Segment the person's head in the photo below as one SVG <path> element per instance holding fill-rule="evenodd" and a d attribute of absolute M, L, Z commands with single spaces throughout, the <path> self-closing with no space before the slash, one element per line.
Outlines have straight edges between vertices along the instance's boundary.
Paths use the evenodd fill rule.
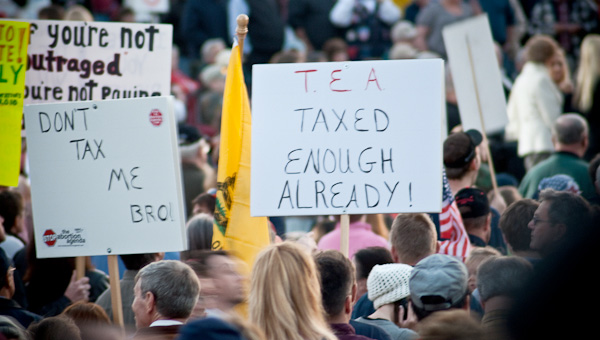
<path fill-rule="evenodd" d="M 470 234 L 475 235 L 483 239 L 484 242 L 488 243 L 491 235 L 491 211 L 489 202 L 485 192 L 476 188 L 464 188 L 457 192 L 455 197 L 457 206 L 461 214 L 466 231 Z"/>
<path fill-rule="evenodd" d="M 391 33 L 391 39 L 393 44 L 400 43 L 407 43 L 411 44 L 417 36 L 417 31 L 413 23 L 409 21 L 405 20 L 401 20 L 395 24 L 392 28 Z"/>
<path fill-rule="evenodd" d="M 580 58 L 576 80 L 576 89 L 574 97 L 574 103 L 582 111 L 587 112 L 591 107 L 594 99 L 594 91 L 597 81 L 600 76 L 600 35 L 596 34 L 587 34 L 583 40 L 580 52 Z"/>
<path fill-rule="evenodd" d="M 201 295 L 205 297 L 209 295 L 216 308 L 227 311 L 234 307 L 245 300 L 245 295 L 242 276 L 239 272 L 237 263 L 226 251 L 218 250 L 202 250 L 186 253 L 186 262 L 194 271 L 200 280 L 202 287 Z"/>
<path fill-rule="evenodd" d="M 530 252 L 531 235 L 531 231 L 528 227 L 529 222 L 531 221 L 540 203 L 532 199 L 521 199 L 508 206 L 501 216 L 499 222 L 499 227 L 509 248 L 513 253 Z"/>
<path fill-rule="evenodd" d="M 418 319 L 422 320 L 432 313 L 443 310 L 464 308 L 468 309 L 469 305 L 468 292 L 468 272 L 465 264 L 456 258 L 448 255 L 438 254 L 434 254 L 422 260 L 414 267 L 409 280 L 410 295 L 411 303 Z"/>
<path fill-rule="evenodd" d="M 200 213 L 201 214 L 194 215 L 187 223 L 188 250 L 209 250 L 212 248 L 213 226 L 214 217 L 208 214 Z"/>
<path fill-rule="evenodd" d="M 353 261 L 356 273 L 357 295 L 359 297 L 367 293 L 367 279 L 372 268 L 376 265 L 386 264 L 394 262 L 390 251 L 383 247 L 368 247 L 358 251 L 354 254 Z"/>
<path fill-rule="evenodd" d="M 443 160 L 447 176 L 449 180 L 457 179 L 461 179 L 466 175 L 470 173 L 476 173 L 479 169 L 481 163 L 477 146 L 482 143 L 482 135 L 476 130 L 469 130 L 465 132 L 457 132 L 448 136 L 444 142 L 443 147 Z"/>
<path fill-rule="evenodd" d="M 216 189 L 212 189 L 204 193 L 199 194 L 192 202 L 193 206 L 193 213 L 194 215 L 202 213 L 213 215 L 215 210 L 216 204 Z"/>
<path fill-rule="evenodd" d="M 513 203 L 523 198 L 521 194 L 519 192 L 517 187 L 512 185 L 504 185 L 498 187 L 498 190 L 505 202 L 507 207 L 511 205 Z"/>
<path fill-rule="evenodd" d="M 23 231 L 23 213 L 24 207 L 22 197 L 18 192 L 10 190 L 0 191 L 0 215 L 4 220 L 3 225 L 4 229 L 1 233 L 2 235 L 0 241 L 4 240 L 6 234 L 10 234 L 15 235 Z"/>
<path fill-rule="evenodd" d="M 148 253 L 144 254 L 133 254 L 119 255 L 126 269 L 129 270 L 137 271 L 139 270 L 148 264 L 155 261 L 160 260 L 164 257 L 162 253 Z"/>
<path fill-rule="evenodd" d="M 555 191 L 551 189 L 545 189 L 540 194 L 540 204 L 528 226 L 531 230 L 531 240 L 530 247 L 544 256 L 555 251 L 562 244 L 566 241 L 573 239 L 576 235 L 586 231 L 590 227 L 591 221 L 591 210 L 588 202 L 579 195 L 565 191 Z"/>
<path fill-rule="evenodd" d="M 295 49 L 291 49 L 289 50 L 283 50 L 278 52 L 273 55 L 269 61 L 269 63 L 297 63 L 304 62 L 305 57 L 303 53 Z"/>
<path fill-rule="evenodd" d="M 64 16 L 64 20 L 73 21 L 84 21 L 89 22 L 94 21 L 94 17 L 93 16 L 89 10 L 83 6 L 79 5 L 72 5 L 66 11 Z"/>
<path fill-rule="evenodd" d="M 6 316 L 0 315 L 0 335 L 4 335 L 4 339 L 11 340 L 28 340 L 26 332 L 21 325 L 16 322 L 13 318 Z"/>
<path fill-rule="evenodd" d="M 120 22 L 136 23 L 136 17 L 135 12 L 132 8 L 128 7 L 122 7 L 117 13 L 115 17 L 115 21 Z"/>
<path fill-rule="evenodd" d="M 197 302 L 200 288 L 197 276 L 189 266 L 179 261 L 171 260 L 164 260 L 153 262 L 142 268 L 135 277 L 134 296 L 132 307 L 135 317 L 137 328 L 147 327 L 156 320 L 165 319 L 187 320 Z"/>
<path fill-rule="evenodd" d="M 347 43 L 343 39 L 337 38 L 331 38 L 325 42 L 322 48 L 323 51 L 327 57 L 328 61 L 347 61 L 349 60 Z"/>
<path fill-rule="evenodd" d="M 510 298 L 516 298 L 519 293 L 525 286 L 528 281 L 533 274 L 533 267 L 530 262 L 520 257 L 513 256 L 509 257 L 505 256 L 492 256 L 483 261 L 478 268 L 477 279 L 477 286 L 481 300 L 484 304 L 492 298 L 499 296 Z"/>
<path fill-rule="evenodd" d="M 461 310 L 447 310 L 434 313 L 417 325 L 417 331 L 419 335 L 419 339 L 426 340 L 486 340 L 485 333 L 480 323 L 475 320 L 467 311 Z"/>
<path fill-rule="evenodd" d="M 220 38 L 213 38 L 205 41 L 202 46 L 200 52 L 202 61 L 206 64 L 210 64 L 215 63 L 218 53 L 226 49 L 226 45 L 224 41 Z"/>
<path fill-rule="evenodd" d="M 27 331 L 31 340 L 52 340 L 56 339 L 73 340 L 82 340 L 80 330 L 72 319 L 64 316 L 60 316 L 47 317 L 36 323 L 30 325 Z"/>
<path fill-rule="evenodd" d="M 290 242 L 283 242 L 267 247 L 258 254 L 252 270 L 250 289 L 249 308 L 249 319 L 265 332 L 267 339 L 302 339 L 309 340 L 336 339 L 329 329 L 325 320 L 319 278 L 313 258 L 297 245 Z"/>
<path fill-rule="evenodd" d="M 434 224 L 426 213 L 417 213 L 415 214 L 399 214 L 394 220 L 391 227 L 390 241 L 392 246 L 391 251 L 394 262 L 414 265 L 422 259 L 437 252 L 437 235 Z"/>
<path fill-rule="evenodd" d="M 316 243 L 312 232 L 307 232 L 293 231 L 285 234 L 283 238 L 287 241 L 293 242 L 303 247 L 308 253 L 312 255 L 317 249 L 317 243 Z M 270 229 L 274 234 L 275 232 L 271 227 Z"/>
<path fill-rule="evenodd" d="M 535 35 L 526 42 L 525 47 L 525 57 L 528 62 L 545 65 L 550 69 L 548 66 L 552 63 L 552 58 L 556 56 L 559 50 L 559 46 L 554 39 L 548 36 L 544 35 Z"/>
<path fill-rule="evenodd" d="M 541 191 L 545 189 L 552 189 L 556 191 L 567 191 L 578 194 L 582 194 L 579 186 L 573 177 L 563 174 L 560 174 L 549 177 L 546 177 L 541 180 L 538 186 L 536 194 L 534 194 L 533 198 L 536 199 Z"/>
<path fill-rule="evenodd" d="M 384 305 L 393 304 L 403 305 L 406 309 L 410 293 L 409 286 L 409 278 L 413 269 L 410 265 L 395 263 L 390 264 L 376 265 L 372 269 L 367 282 L 368 293 L 368 297 L 373 303 L 374 308 L 378 309 Z M 393 320 L 398 320 L 397 315 L 393 315 Z M 394 308 L 394 312 L 398 312 L 398 308 Z"/>
<path fill-rule="evenodd" d="M 102 339 L 110 339 L 115 338 L 116 334 L 109 335 L 115 331 L 109 318 L 104 309 L 95 303 L 80 301 L 67 307 L 67 308 L 60 314 L 73 320 L 79 329 L 83 340 Z M 99 332 L 103 336 L 98 336 Z"/>
<path fill-rule="evenodd" d="M 57 4 L 51 4 L 49 5 L 41 8 L 38 12 L 38 19 L 41 20 L 63 20 L 64 18 L 65 12 L 63 7 Z"/>
<path fill-rule="evenodd" d="M 102 307 L 97 304 L 90 302 L 78 301 L 68 306 L 61 314 L 74 320 L 81 330 L 81 325 L 90 325 L 95 324 L 108 325 L 112 324 L 108 316 Z"/>
<path fill-rule="evenodd" d="M 202 84 L 209 90 L 213 92 L 219 93 L 223 93 L 225 85 L 225 74 L 222 66 L 215 64 L 209 64 L 203 68 L 200 74 L 200 79 Z"/>
<path fill-rule="evenodd" d="M 481 263 L 485 260 L 490 257 L 496 256 L 500 256 L 502 254 L 493 247 L 487 246 L 485 247 L 477 247 L 472 249 L 466 259 L 465 264 L 467 268 L 469 274 L 469 278 L 468 282 L 469 292 L 472 293 L 477 287 L 477 278 L 478 268 Z"/>
<path fill-rule="evenodd" d="M 551 78 L 555 84 L 560 85 L 566 81 L 569 81 L 568 77 L 570 77 L 570 74 L 566 60 L 564 52 L 560 47 L 553 56 L 548 62 L 548 66 Z"/>
<path fill-rule="evenodd" d="M 555 148 L 558 151 L 567 151 L 575 153 L 580 157 L 583 157 L 588 146 L 588 132 L 589 130 L 587 120 L 580 115 L 573 113 L 560 115 L 556 120 L 552 129 L 552 137 Z"/>
<path fill-rule="evenodd" d="M 390 49 L 389 54 L 389 60 L 411 59 L 415 59 L 417 55 L 418 50 L 408 43 L 404 42 L 398 42 L 393 45 Z"/>
<path fill-rule="evenodd" d="M 263 332 L 254 325 L 234 314 L 228 314 L 221 318 L 204 318 L 197 320 L 191 321 L 181 328 L 179 332 L 178 340 L 194 340 L 198 339 L 209 340 L 265 340 Z"/>
<path fill-rule="evenodd" d="M 354 268 L 351 261 L 339 251 L 335 250 L 326 250 L 313 255 L 319 275 L 321 284 L 321 293 L 323 306 L 329 323 L 337 323 L 332 320 L 341 320 L 348 322 L 352 312 L 352 307 L 356 293 L 355 278 Z"/>
<path fill-rule="evenodd" d="M 313 235 L 315 239 L 315 243 L 316 241 L 318 243 L 321 238 L 322 237 L 328 233 L 335 229 L 336 224 L 336 220 L 327 219 L 323 219 L 315 224 L 312 229 Z"/>

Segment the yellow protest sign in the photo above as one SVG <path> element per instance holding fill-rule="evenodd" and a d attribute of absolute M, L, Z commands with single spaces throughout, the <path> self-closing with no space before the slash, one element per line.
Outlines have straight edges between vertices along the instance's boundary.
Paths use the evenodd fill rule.
<path fill-rule="evenodd" d="M 0 185 L 17 186 L 19 176 L 21 152 L 21 127 L 26 67 L 27 69 L 27 49 L 29 41 L 29 23 L 25 22 L 0 21 Z"/>

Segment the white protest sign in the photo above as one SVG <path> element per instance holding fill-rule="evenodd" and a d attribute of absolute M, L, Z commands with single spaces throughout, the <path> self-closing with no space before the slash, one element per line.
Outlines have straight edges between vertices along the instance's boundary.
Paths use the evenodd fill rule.
<path fill-rule="evenodd" d="M 465 20 L 446 26 L 443 30 L 443 35 L 457 97 L 462 124 L 464 130 L 475 129 L 482 131 L 484 126 L 487 134 L 499 132 L 505 127 L 508 122 L 506 111 L 506 100 L 502 85 L 498 60 L 496 56 L 489 23 L 487 15 L 481 15 L 474 18 Z M 483 125 L 480 117 L 483 117 Z"/>
<path fill-rule="evenodd" d="M 442 59 L 431 60 L 374 61 L 327 63 L 255 65 L 253 69 L 252 116 L 251 215 L 256 216 L 333 215 L 363 213 L 440 212 L 441 207 L 442 179 L 441 174 L 442 116 L 444 101 L 444 67 Z"/>
<path fill-rule="evenodd" d="M 179 153 L 177 149 L 176 127 L 170 97 L 152 97 L 135 99 L 26 105 L 24 110 L 28 156 L 29 160 L 37 257 L 56 257 L 182 251 L 186 245 L 184 229 L 185 222 L 183 210 Z"/>
<path fill-rule="evenodd" d="M 126 5 L 131 8 L 137 13 L 167 13 L 169 10 L 169 0 L 126 0 Z"/>
<path fill-rule="evenodd" d="M 172 26 L 163 24 L 143 24 L 40 20 L 31 22 L 31 31 L 25 91 L 25 104 L 32 104 L 65 101 L 103 100 L 155 96 L 165 96 L 170 94 L 172 34 Z"/>

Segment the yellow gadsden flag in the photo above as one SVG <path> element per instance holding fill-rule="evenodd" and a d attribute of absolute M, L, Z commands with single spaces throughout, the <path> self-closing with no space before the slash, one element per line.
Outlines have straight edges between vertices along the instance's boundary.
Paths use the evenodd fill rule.
<path fill-rule="evenodd" d="M 236 42 L 232 50 L 227 72 L 221 121 L 220 148 L 219 153 L 217 194 L 212 248 L 227 250 L 245 262 L 248 270 L 252 267 L 255 258 L 258 252 L 270 243 L 267 217 L 250 217 L 250 175 L 251 145 L 251 115 L 247 90 L 245 85 L 239 48 Z"/>

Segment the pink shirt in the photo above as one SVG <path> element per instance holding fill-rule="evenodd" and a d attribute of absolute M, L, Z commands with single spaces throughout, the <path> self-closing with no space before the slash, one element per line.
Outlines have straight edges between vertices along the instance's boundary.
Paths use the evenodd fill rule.
<path fill-rule="evenodd" d="M 383 237 L 374 233 L 372 230 L 371 225 L 361 221 L 350 224 L 349 229 L 349 252 L 348 256 L 351 260 L 355 253 L 360 250 L 368 247 L 377 246 L 383 247 L 389 249 L 388 241 Z M 320 239 L 317 246 L 319 250 L 327 250 L 329 249 L 340 250 L 340 237 L 341 233 L 340 224 L 338 223 L 333 231 L 329 232 Z"/>

